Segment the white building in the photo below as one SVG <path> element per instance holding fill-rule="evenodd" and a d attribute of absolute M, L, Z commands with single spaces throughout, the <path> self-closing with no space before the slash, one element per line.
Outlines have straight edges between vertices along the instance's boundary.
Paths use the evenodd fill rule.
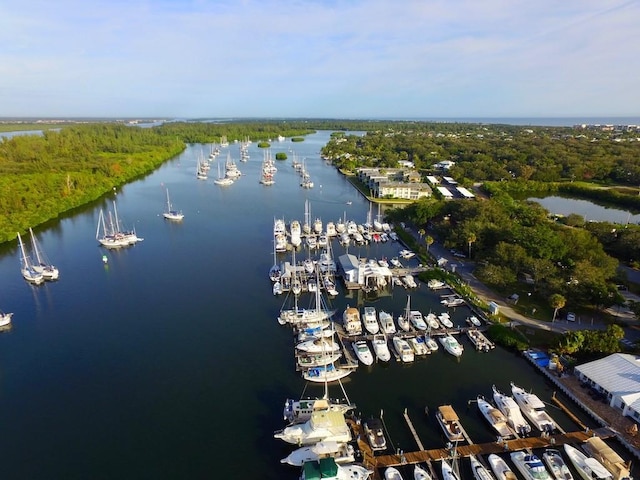
<path fill-rule="evenodd" d="M 586 383 L 604 395 L 607 399 L 609 405 L 621 411 L 622 415 L 632 417 L 635 421 L 640 422 L 640 357 L 628 354 L 617 353 L 602 359 L 594 361 L 575 367 L 575 374 L 582 382 Z"/>
<path fill-rule="evenodd" d="M 438 186 L 437 189 L 444 198 L 445 199 L 452 199 L 453 197 L 453 193 L 445 187 L 443 186 Z"/>

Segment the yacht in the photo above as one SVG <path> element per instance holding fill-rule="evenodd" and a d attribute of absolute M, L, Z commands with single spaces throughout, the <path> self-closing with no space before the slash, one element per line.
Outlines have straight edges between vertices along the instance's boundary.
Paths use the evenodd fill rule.
<path fill-rule="evenodd" d="M 407 363 L 413 362 L 415 358 L 413 350 L 407 341 L 397 336 L 393 338 L 393 345 L 396 352 L 398 356 L 402 362 Z"/>
<path fill-rule="evenodd" d="M 353 446 L 347 443 L 331 441 L 322 441 L 310 446 L 302 447 L 295 450 L 286 457 L 280 460 L 281 463 L 288 464 L 294 466 L 301 466 L 307 462 L 317 461 L 321 458 L 325 458 L 329 456 L 334 458 L 335 462 L 340 464 L 345 463 L 353 463 L 355 460 L 355 450 Z"/>
<path fill-rule="evenodd" d="M 478 395 L 477 400 L 477 404 L 479 409 L 485 418 L 502 439 L 511 437 L 513 433 L 508 424 L 506 418 L 501 411 L 494 407 L 482 397 Z"/>
<path fill-rule="evenodd" d="M 370 418 L 364 421 L 364 431 L 366 435 L 367 440 L 373 451 L 379 451 L 386 450 L 387 446 L 386 438 L 385 438 L 383 425 L 381 420 L 377 418 Z"/>
<path fill-rule="evenodd" d="M 311 353 L 323 353 L 338 352 L 340 349 L 340 345 L 331 338 L 320 337 L 320 338 L 311 339 L 303 342 L 296 345 L 296 349 L 302 352 Z"/>
<path fill-rule="evenodd" d="M 304 462 L 300 480 L 367 480 L 373 472 L 361 465 L 353 463 L 347 464 L 337 464 L 333 457 L 325 457 L 318 460 Z"/>
<path fill-rule="evenodd" d="M 401 262 L 399 261 L 397 257 L 394 257 L 389 260 L 392 266 L 397 268 L 401 268 L 402 266 Z"/>
<path fill-rule="evenodd" d="M 556 424 L 550 416 L 545 410 L 545 405 L 535 394 L 527 392 L 522 388 L 517 386 L 511 381 L 511 389 L 513 397 L 523 413 L 538 430 L 542 432 L 551 432 L 556 429 Z"/>
<path fill-rule="evenodd" d="M 436 418 L 442 429 L 446 437 L 448 442 L 458 442 L 464 440 L 463 430 L 456 413 L 451 405 L 443 405 L 438 407 L 436 414 Z"/>
<path fill-rule="evenodd" d="M 430 313 L 426 315 L 425 320 L 427 323 L 429 329 L 440 329 L 441 326 L 436 315 L 435 314 L 430 312 Z"/>
<path fill-rule="evenodd" d="M 525 480 L 553 480 L 541 461 L 536 455 L 527 453 L 523 451 L 518 451 L 510 454 L 511 460 L 523 476 Z"/>
<path fill-rule="evenodd" d="M 300 353 L 296 354 L 296 361 L 297 365 L 301 368 L 310 368 L 324 366 L 331 364 L 338 360 L 342 357 L 342 353 L 339 350 L 338 352 L 322 353 Z"/>
<path fill-rule="evenodd" d="M 485 466 L 477 459 L 475 455 L 471 454 L 469 457 L 472 471 L 473 475 L 476 480 L 495 480 L 493 476 Z"/>
<path fill-rule="evenodd" d="M 283 411 L 283 417 L 289 424 L 298 423 L 303 423 L 309 420 L 314 412 L 319 411 L 327 411 L 329 410 L 336 411 L 344 415 L 354 410 L 356 405 L 347 401 L 341 401 L 333 399 L 328 399 L 328 394 L 323 398 L 286 399 Z"/>
<path fill-rule="evenodd" d="M 344 414 L 340 412 L 331 410 L 323 410 L 319 411 L 314 411 L 307 422 L 290 425 L 274 433 L 274 438 L 281 439 L 287 443 L 301 446 L 312 445 L 322 441 L 349 442 L 352 440 L 351 435 L 351 430 L 346 422 Z"/>
<path fill-rule="evenodd" d="M 453 322 L 452 322 L 449 314 L 445 312 L 444 312 L 440 314 L 439 314 L 437 318 L 439 322 L 442 326 L 444 328 L 453 328 Z"/>
<path fill-rule="evenodd" d="M 407 340 L 409 343 L 415 354 L 421 356 L 426 355 L 432 353 L 426 346 L 423 337 L 408 337 Z"/>
<path fill-rule="evenodd" d="M 414 472 L 413 474 L 414 480 L 432 480 L 432 477 L 426 469 L 422 467 L 418 464 L 417 463 L 414 467 Z"/>
<path fill-rule="evenodd" d="M 395 334 L 396 330 L 392 315 L 382 309 L 379 313 L 379 321 L 382 329 L 384 333 L 389 334 Z"/>
<path fill-rule="evenodd" d="M 302 241 L 301 234 L 301 226 L 299 220 L 293 220 L 290 225 L 290 229 L 291 243 L 295 249 L 300 246 Z"/>
<path fill-rule="evenodd" d="M 555 480 L 573 480 L 573 476 L 559 451 L 555 449 L 547 449 L 543 452 L 542 457 L 544 462 L 547 466 Z"/>
<path fill-rule="evenodd" d="M 354 336 L 361 335 L 363 332 L 362 323 L 360 319 L 360 314 L 357 308 L 351 307 L 347 307 L 343 313 L 343 324 L 346 334 Z"/>
<path fill-rule="evenodd" d="M 491 454 L 486 458 L 494 474 L 498 480 L 518 480 L 516 475 L 511 469 L 503 458 L 496 454 Z"/>
<path fill-rule="evenodd" d="M 430 351 L 433 352 L 437 351 L 439 347 L 438 346 L 437 342 L 429 335 L 425 335 L 424 340 L 425 338 L 425 344 Z"/>
<path fill-rule="evenodd" d="M 446 286 L 445 282 L 442 281 L 437 279 L 432 279 L 427 282 L 427 286 L 431 289 L 433 290 L 437 290 L 443 288 L 447 287 Z"/>
<path fill-rule="evenodd" d="M 499 391 L 495 386 L 492 387 L 493 393 L 493 398 L 497 408 L 504 414 L 511 428 L 521 436 L 527 436 L 531 431 L 531 427 L 522 416 L 522 412 L 513 398 Z"/>
<path fill-rule="evenodd" d="M 369 306 L 365 306 L 363 310 L 363 314 L 362 319 L 366 331 L 371 334 L 375 334 L 379 332 L 379 326 L 377 318 L 376 311 L 375 307 Z"/>
<path fill-rule="evenodd" d="M 603 465 L 613 476 L 614 480 L 631 480 L 631 477 L 629 469 L 630 465 L 626 464 L 624 460 L 610 447 L 601 438 L 594 436 L 588 438 L 583 445 L 585 452 Z"/>
<path fill-rule="evenodd" d="M 463 347 L 454 336 L 450 334 L 443 335 L 439 338 L 440 342 L 445 350 L 452 355 L 456 357 L 461 357 L 463 353 Z"/>
<path fill-rule="evenodd" d="M 416 310 L 412 310 L 409 314 L 409 319 L 414 328 L 421 331 L 426 331 L 428 327 L 421 312 Z"/>
<path fill-rule="evenodd" d="M 575 447 L 568 444 L 564 445 L 565 452 L 578 473 L 579 473 L 583 480 L 613 480 L 613 475 L 599 462 L 595 458 L 589 457 Z"/>
<path fill-rule="evenodd" d="M 373 338 L 372 343 L 375 356 L 380 361 L 386 362 L 390 360 L 391 356 L 386 337 L 384 334 L 376 334 Z"/>
<path fill-rule="evenodd" d="M 474 327 L 479 327 L 482 325 L 480 320 L 475 316 L 470 316 L 466 318 L 466 322 L 470 325 Z"/>
<path fill-rule="evenodd" d="M 400 472 L 397 468 L 393 467 L 387 467 L 384 471 L 384 480 L 403 480 L 403 478 Z"/>
<path fill-rule="evenodd" d="M 460 480 L 460 478 L 453 470 L 451 466 L 446 460 L 442 459 L 441 470 L 441 472 L 443 480 Z"/>
<path fill-rule="evenodd" d="M 367 366 L 372 365 L 374 360 L 373 355 L 366 341 L 358 341 L 353 343 L 353 348 L 355 353 L 357 357 L 360 362 Z"/>

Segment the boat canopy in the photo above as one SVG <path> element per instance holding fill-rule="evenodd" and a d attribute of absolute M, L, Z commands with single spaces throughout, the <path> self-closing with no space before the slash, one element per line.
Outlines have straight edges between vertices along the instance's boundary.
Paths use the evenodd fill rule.
<path fill-rule="evenodd" d="M 438 409 L 443 419 L 447 422 L 449 422 L 458 421 L 459 419 L 453 408 L 449 405 L 445 405 L 438 407 Z"/>

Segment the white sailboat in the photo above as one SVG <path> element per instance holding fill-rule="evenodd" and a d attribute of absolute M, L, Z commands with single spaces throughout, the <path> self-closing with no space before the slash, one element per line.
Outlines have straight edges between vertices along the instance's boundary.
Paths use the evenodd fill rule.
<path fill-rule="evenodd" d="M 184 214 L 180 211 L 173 209 L 170 199 L 169 194 L 168 188 L 166 189 L 167 203 L 167 208 L 163 213 L 163 217 L 168 220 L 176 221 L 180 221 L 184 219 Z"/>
<path fill-rule="evenodd" d="M 31 244 L 35 259 L 35 263 L 31 266 L 35 271 L 43 275 L 44 279 L 48 281 L 58 280 L 59 276 L 59 270 L 47 260 L 46 256 L 41 249 L 31 228 L 30 227 Z"/>
<path fill-rule="evenodd" d="M 28 282 L 33 284 L 38 285 L 42 284 L 45 280 L 43 274 L 36 271 L 33 267 L 33 263 L 31 258 L 25 249 L 23 242 L 19 233 L 17 235 L 20 249 L 21 272 L 24 279 Z"/>
<path fill-rule="evenodd" d="M 0 327 L 2 327 L 6 326 L 10 324 L 12 319 L 13 313 L 8 313 L 1 310 L 0 311 Z"/>
<path fill-rule="evenodd" d="M 233 184 L 234 183 L 234 179 L 228 176 L 222 175 L 220 167 L 220 162 L 218 162 L 217 167 L 218 171 L 218 175 L 216 179 L 214 179 L 214 184 L 221 186 L 228 186 Z"/>

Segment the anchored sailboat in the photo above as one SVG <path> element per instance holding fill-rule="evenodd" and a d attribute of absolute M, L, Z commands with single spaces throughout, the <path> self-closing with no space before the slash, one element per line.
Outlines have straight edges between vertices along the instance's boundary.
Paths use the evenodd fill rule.
<path fill-rule="evenodd" d="M 26 281 L 33 284 L 38 285 L 42 284 L 44 282 L 44 278 L 43 274 L 38 272 L 34 269 L 31 257 L 27 253 L 21 237 L 19 233 L 17 235 L 20 248 L 21 272 L 23 276 Z"/>
<path fill-rule="evenodd" d="M 30 228 L 31 245 L 35 258 L 35 263 L 31 266 L 35 271 L 43 275 L 44 279 L 50 281 L 59 279 L 59 270 L 48 261 L 45 254 L 40 248 L 32 229 Z"/>

